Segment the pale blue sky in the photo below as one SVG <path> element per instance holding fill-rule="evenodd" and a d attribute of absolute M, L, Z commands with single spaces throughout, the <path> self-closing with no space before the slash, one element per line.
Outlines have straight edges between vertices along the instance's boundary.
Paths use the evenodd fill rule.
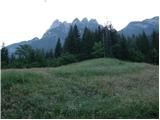
<path fill-rule="evenodd" d="M 95 18 L 100 24 L 104 25 L 107 20 L 111 21 L 114 27 L 119 30 L 126 26 L 130 21 L 137 21 L 142 20 L 147 18 L 151 18 L 159 15 L 159 0 L 0 0 L 0 43 L 5 42 L 6 45 L 25 40 L 29 40 L 33 38 L 33 37 L 37 37 L 41 38 L 43 34 L 50 26 L 55 19 L 62 21 L 72 22 L 73 19 L 77 17 L 81 20 L 82 18 L 87 17 L 88 19 Z"/>

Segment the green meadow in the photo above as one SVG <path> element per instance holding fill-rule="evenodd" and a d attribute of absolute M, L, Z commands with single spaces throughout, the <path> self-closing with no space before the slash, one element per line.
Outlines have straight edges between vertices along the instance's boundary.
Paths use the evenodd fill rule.
<path fill-rule="evenodd" d="M 101 58 L 99 59 L 87 60 L 82 62 L 76 63 L 71 64 L 59 67 L 51 68 L 41 68 L 19 69 L 3 69 L 1 72 L 1 118 L 54 118 L 97 118 L 109 118 L 159 118 L 159 66 L 156 66 L 144 63 L 140 63 L 126 62 L 115 59 L 109 59 Z"/>

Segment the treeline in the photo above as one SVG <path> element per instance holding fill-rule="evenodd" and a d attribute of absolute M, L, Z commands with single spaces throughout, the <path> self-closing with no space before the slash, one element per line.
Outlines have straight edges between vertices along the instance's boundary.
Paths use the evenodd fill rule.
<path fill-rule="evenodd" d="M 7 48 L 4 45 L 1 50 L 1 67 L 4 68 L 18 68 L 41 67 L 51 67 L 63 65 L 84 60 L 88 59 L 104 57 L 117 58 L 122 60 L 138 62 L 145 62 L 153 64 L 159 64 L 159 32 L 155 32 L 154 30 L 151 36 L 147 36 L 144 32 L 138 36 L 134 36 L 130 38 L 127 38 L 122 35 L 119 35 L 116 30 L 111 26 L 113 25 L 109 25 L 105 27 L 100 27 L 95 31 L 94 32 L 90 30 L 86 27 L 82 36 L 80 34 L 76 25 L 75 26 L 71 26 L 68 35 L 65 40 L 64 45 L 61 44 L 61 40 L 59 39 L 57 40 L 57 44 L 55 48 L 56 49 L 52 49 L 49 51 L 45 51 L 42 49 L 34 49 L 30 46 L 26 44 L 25 45 L 21 45 L 17 48 L 15 53 L 9 56 Z"/>

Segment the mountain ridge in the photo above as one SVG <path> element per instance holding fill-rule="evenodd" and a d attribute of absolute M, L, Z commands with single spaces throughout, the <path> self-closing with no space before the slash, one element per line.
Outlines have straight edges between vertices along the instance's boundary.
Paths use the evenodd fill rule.
<path fill-rule="evenodd" d="M 92 19 L 88 20 L 87 18 L 83 18 L 81 21 L 77 18 L 75 18 L 71 23 L 65 22 L 67 21 L 62 22 L 57 19 L 54 21 L 53 22 L 49 28 L 43 35 L 40 39 L 36 37 L 30 40 L 12 44 L 7 46 L 8 49 L 10 54 L 14 53 L 16 49 L 19 45 L 25 44 L 29 44 L 30 45 L 34 48 L 39 48 L 43 49 L 47 51 L 47 50 L 54 49 L 57 41 L 59 37 L 61 39 L 61 43 L 64 44 L 65 38 L 67 37 L 71 24 L 72 26 L 76 24 L 80 33 L 81 37 L 82 35 L 85 27 L 86 27 L 92 31 L 96 31 L 94 30 L 98 29 L 98 26 L 102 26 L 95 20 L 97 19 Z M 38 40 L 38 41 L 34 39 L 37 38 Z"/>
<path fill-rule="evenodd" d="M 157 31 L 159 31 L 159 16 L 155 16 L 155 17 L 148 19 L 146 19 L 142 21 L 133 21 L 131 22 L 125 27 L 121 30 L 120 29 L 119 33 L 124 35 L 126 37 L 132 37 L 134 35 L 136 36 L 144 31 L 149 37 L 154 30 Z"/>
<path fill-rule="evenodd" d="M 26 41 L 24 41 L 12 44 L 7 46 L 9 53 L 10 54 L 14 53 L 16 49 L 19 45 L 28 44 L 32 46 L 34 48 L 38 48 L 46 50 L 54 49 L 57 41 L 59 37 L 61 39 L 61 43 L 64 44 L 65 38 L 67 37 L 71 24 L 72 26 L 76 24 L 80 33 L 81 37 L 83 34 L 85 26 L 86 27 L 92 31 L 95 31 L 100 25 L 102 28 L 102 25 L 98 23 L 96 19 L 92 19 L 88 20 L 89 19 L 85 17 L 81 20 L 80 20 L 77 18 L 76 18 L 70 23 L 69 23 L 65 21 L 62 22 L 57 19 L 53 21 L 53 22 L 49 28 L 43 35 L 40 39 L 36 37 L 30 40 Z M 148 35 L 150 35 L 153 30 L 159 31 L 159 18 L 160 17 L 156 16 L 150 19 L 146 19 L 142 21 L 134 21 L 130 22 L 127 26 L 122 29 L 123 30 L 118 31 L 119 34 L 122 34 L 127 37 L 130 37 L 134 35 L 137 35 L 143 32 L 143 31 Z"/>

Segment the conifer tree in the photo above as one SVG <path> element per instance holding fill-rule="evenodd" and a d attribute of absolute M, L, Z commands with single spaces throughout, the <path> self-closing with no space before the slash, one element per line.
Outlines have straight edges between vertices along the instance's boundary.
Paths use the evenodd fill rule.
<path fill-rule="evenodd" d="M 140 51 L 144 54 L 147 55 L 147 54 L 149 50 L 149 42 L 147 37 L 144 31 L 143 32 L 143 33 L 138 36 L 137 39 L 137 46 Z"/>
<path fill-rule="evenodd" d="M 63 47 L 63 52 L 67 53 L 68 52 L 69 54 L 70 50 L 71 42 L 70 42 L 72 38 L 73 34 L 72 36 L 73 31 L 73 27 L 71 25 L 70 27 L 70 31 L 69 29 L 68 35 L 65 40 Z"/>
<path fill-rule="evenodd" d="M 101 41 L 97 42 L 95 42 L 93 48 L 93 52 L 92 53 L 93 57 L 99 58 L 97 57 L 103 57 L 104 55 L 104 47 Z"/>
<path fill-rule="evenodd" d="M 87 28 L 85 28 L 84 31 L 82 38 L 81 46 L 82 50 L 81 53 L 82 51 L 82 56 L 85 60 L 85 58 L 90 58 L 91 57 L 92 49 L 94 45 L 94 34 Z"/>
<path fill-rule="evenodd" d="M 55 52 L 55 57 L 57 58 L 61 56 L 62 52 L 62 48 L 60 40 L 60 38 L 59 38 L 56 45 Z"/>
<path fill-rule="evenodd" d="M 95 42 L 99 42 L 99 41 L 103 42 L 103 41 L 102 38 L 103 40 L 102 36 L 103 32 L 102 34 L 102 29 L 99 25 L 98 28 L 94 33 L 94 40 Z"/>
<path fill-rule="evenodd" d="M 8 50 L 4 45 L 4 43 L 3 43 L 1 51 L 1 61 L 2 67 L 6 66 L 9 62 Z"/>
<path fill-rule="evenodd" d="M 75 54 L 80 54 L 80 34 L 78 30 L 77 25 L 75 25 L 73 31 L 73 44 L 74 42 L 73 46 L 72 50 L 73 49 L 72 53 Z"/>
<path fill-rule="evenodd" d="M 76 25 L 72 28 L 72 25 L 69 31 L 68 35 L 65 41 L 63 48 L 64 52 L 67 52 L 71 54 L 76 54 L 77 56 L 80 52 L 80 37 L 78 29 Z"/>
<path fill-rule="evenodd" d="M 158 52 L 159 50 L 159 33 L 155 31 L 154 30 L 151 36 L 152 42 L 151 41 L 152 46 L 152 50 L 154 47 Z"/>

